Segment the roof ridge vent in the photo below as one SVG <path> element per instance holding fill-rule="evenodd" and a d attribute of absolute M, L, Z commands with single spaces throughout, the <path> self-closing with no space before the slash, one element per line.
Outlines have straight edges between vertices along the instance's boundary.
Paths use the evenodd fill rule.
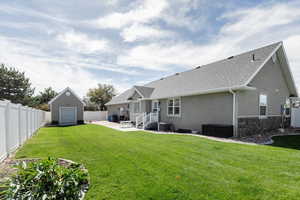
<path fill-rule="evenodd" d="M 257 61 L 256 60 L 255 53 L 252 53 L 251 58 L 251 62 Z"/>

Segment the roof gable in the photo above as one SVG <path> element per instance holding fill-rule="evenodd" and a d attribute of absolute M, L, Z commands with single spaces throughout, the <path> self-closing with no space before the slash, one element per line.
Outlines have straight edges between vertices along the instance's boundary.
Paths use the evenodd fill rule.
<path fill-rule="evenodd" d="M 134 86 L 134 87 L 140 95 L 144 98 L 149 98 L 151 95 L 154 89 L 154 88 L 142 86 Z"/>
<path fill-rule="evenodd" d="M 82 101 L 82 99 L 70 88 L 68 87 L 66 88 L 62 91 L 56 96 L 48 102 L 48 104 L 52 104 L 54 102 L 58 99 L 60 99 L 58 98 L 67 92 L 67 91 L 71 93 L 76 98 L 84 105 L 86 104 Z"/>
<path fill-rule="evenodd" d="M 141 93 L 136 90 L 133 92 L 133 94 L 126 100 L 135 100 L 144 98 L 145 97 L 141 95 Z"/>

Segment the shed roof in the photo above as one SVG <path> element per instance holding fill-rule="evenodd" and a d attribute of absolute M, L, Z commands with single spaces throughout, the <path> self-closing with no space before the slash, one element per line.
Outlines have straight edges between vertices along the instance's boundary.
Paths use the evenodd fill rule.
<path fill-rule="evenodd" d="M 70 92 L 84 105 L 85 105 L 85 104 L 81 98 L 69 87 L 68 87 L 63 90 L 56 96 L 48 102 L 49 105 L 55 102 L 61 95 L 66 94 L 64 93 L 68 91 Z"/>

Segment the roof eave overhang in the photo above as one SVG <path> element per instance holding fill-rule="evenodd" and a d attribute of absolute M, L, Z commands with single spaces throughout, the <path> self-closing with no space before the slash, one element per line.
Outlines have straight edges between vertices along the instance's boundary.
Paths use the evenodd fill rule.
<path fill-rule="evenodd" d="M 248 86 L 235 86 L 233 87 L 227 87 L 215 89 L 208 90 L 200 92 L 194 93 L 189 93 L 177 95 L 167 96 L 163 96 L 155 98 L 143 98 L 139 100 L 151 100 L 164 99 L 178 97 L 189 96 L 193 96 L 209 94 L 218 93 L 234 91 L 256 90 L 256 88 Z M 109 103 L 105 104 L 106 106 L 113 105 L 118 105 L 133 102 L 131 101 L 125 101 L 127 102 Z"/>
<path fill-rule="evenodd" d="M 292 85 L 292 86 L 296 96 L 299 97 L 299 94 L 296 86 L 294 77 L 291 70 L 290 63 L 287 56 L 284 46 L 282 44 L 282 49 L 284 56 L 286 60 L 287 65 L 287 69 L 289 73 L 291 78 L 290 77 Z"/>

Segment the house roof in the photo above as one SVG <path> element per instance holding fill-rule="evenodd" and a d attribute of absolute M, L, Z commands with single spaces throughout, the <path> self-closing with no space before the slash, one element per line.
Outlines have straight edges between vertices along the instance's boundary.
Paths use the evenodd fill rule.
<path fill-rule="evenodd" d="M 215 62 L 206 65 L 200 66 L 194 69 L 163 78 L 159 80 L 151 82 L 142 86 L 135 86 L 132 88 L 113 98 L 107 105 L 124 103 L 128 102 L 127 96 L 128 98 L 136 88 L 140 91 L 147 87 L 147 95 L 143 98 L 154 99 L 159 99 L 180 96 L 186 96 L 219 92 L 231 90 L 244 90 L 253 89 L 248 85 L 251 81 L 260 70 L 276 51 L 281 47 L 284 52 L 282 42 L 278 42 L 264 47 L 253 50 Z M 298 94 L 292 77 L 290 73 L 285 73 L 290 75 L 291 81 L 290 85 L 294 93 Z"/>
<path fill-rule="evenodd" d="M 78 96 L 77 95 L 71 88 L 68 87 L 66 88 L 62 91 L 56 96 L 48 102 L 49 106 L 51 104 L 56 100 L 62 95 L 66 93 L 65 92 L 69 91 L 70 92 L 84 105 L 85 105 L 85 104 L 82 99 Z"/>

